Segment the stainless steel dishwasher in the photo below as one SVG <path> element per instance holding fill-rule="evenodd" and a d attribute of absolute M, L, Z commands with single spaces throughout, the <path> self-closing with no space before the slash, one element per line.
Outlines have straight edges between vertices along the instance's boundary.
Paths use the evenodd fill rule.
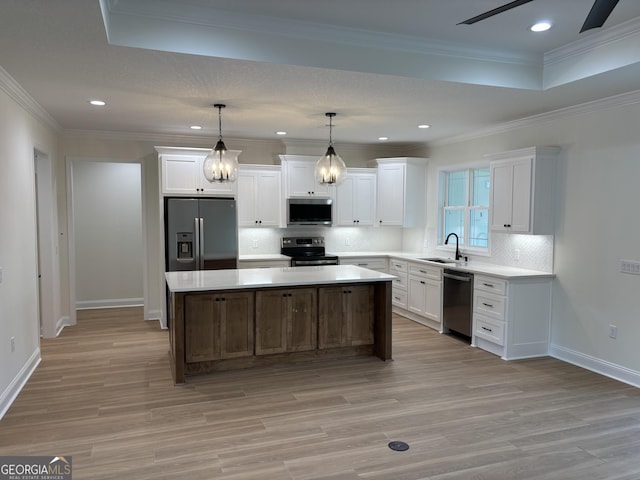
<path fill-rule="evenodd" d="M 471 329 L 472 325 L 473 274 L 449 269 L 445 269 L 443 273 L 444 282 L 443 293 L 443 325 L 444 329 L 463 335 L 470 339 L 472 333 Z"/>

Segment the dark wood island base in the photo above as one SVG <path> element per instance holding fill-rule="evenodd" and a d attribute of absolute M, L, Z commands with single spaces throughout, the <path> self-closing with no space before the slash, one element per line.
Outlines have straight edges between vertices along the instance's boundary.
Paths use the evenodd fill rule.
<path fill-rule="evenodd" d="M 169 327 L 170 333 L 170 360 L 174 384 L 183 384 L 187 376 L 289 362 L 295 362 L 363 355 L 372 355 L 386 361 L 392 359 L 391 318 L 391 278 L 377 281 L 293 286 L 284 286 L 184 291 L 170 291 Z"/>

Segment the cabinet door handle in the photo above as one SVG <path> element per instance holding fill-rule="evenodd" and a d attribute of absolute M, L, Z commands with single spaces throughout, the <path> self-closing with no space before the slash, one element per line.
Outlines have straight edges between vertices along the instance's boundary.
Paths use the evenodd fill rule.
<path fill-rule="evenodd" d="M 484 326 L 482 326 L 482 329 L 489 332 L 492 332 L 492 329 Z"/>
<path fill-rule="evenodd" d="M 495 307 L 491 304 L 490 304 L 483 302 L 483 305 L 490 308 L 494 308 Z"/>
<path fill-rule="evenodd" d="M 483 285 L 491 288 L 495 288 L 496 287 L 492 284 L 487 283 L 483 283 Z"/>
<path fill-rule="evenodd" d="M 420 281 L 421 284 L 425 284 L 425 281 Z"/>
<path fill-rule="evenodd" d="M 427 274 L 427 272 L 423 270 L 419 270 L 420 273 Z"/>

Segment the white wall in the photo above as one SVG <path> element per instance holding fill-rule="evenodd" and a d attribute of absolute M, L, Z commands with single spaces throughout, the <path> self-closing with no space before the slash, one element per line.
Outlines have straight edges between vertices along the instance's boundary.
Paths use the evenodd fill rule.
<path fill-rule="evenodd" d="M 31 99 L 18 94 L 11 78 L 0 69 L 0 264 L 3 270 L 0 288 L 0 418 L 39 361 L 39 332 L 36 249 L 37 244 L 34 163 L 34 149 L 44 153 L 55 161 L 57 153 L 56 134 L 52 127 L 37 119 L 25 110 L 24 104 L 29 104 Z M 11 351 L 10 340 L 15 337 L 15 351 Z M 59 316 L 59 312 L 53 312 L 53 316 Z"/>
<path fill-rule="evenodd" d="M 640 379 L 640 356 L 637 352 L 640 335 L 640 277 L 619 273 L 619 259 L 640 260 L 640 223 L 637 218 L 640 193 L 637 184 L 640 174 L 640 138 L 637 127 L 640 116 L 640 103 L 631 103 L 625 106 L 576 111 L 575 115 L 553 120 L 542 121 L 498 134 L 431 148 L 430 178 L 438 166 L 445 163 L 477 161 L 485 154 L 533 146 L 561 146 L 562 150 L 558 163 L 556 190 L 556 228 L 554 258 L 556 278 L 554 285 L 552 312 L 552 342 L 554 355 L 629 381 L 638 383 Z M 608 324 L 618 325 L 618 338 L 614 340 L 608 337 Z M 434 221 L 434 205 L 431 201 L 429 223 Z"/>
<path fill-rule="evenodd" d="M 75 255 L 76 308 L 94 308 L 114 306 L 143 305 L 143 240 L 141 170 L 139 163 L 120 163 L 108 161 L 92 161 L 88 159 L 72 159 L 70 165 L 73 181 L 69 192 L 72 199 Z"/>

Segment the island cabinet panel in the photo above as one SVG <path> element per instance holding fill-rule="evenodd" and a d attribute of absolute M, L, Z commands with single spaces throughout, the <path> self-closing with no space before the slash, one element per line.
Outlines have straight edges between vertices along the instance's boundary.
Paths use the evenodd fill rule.
<path fill-rule="evenodd" d="M 185 295 L 185 359 L 187 363 L 191 363 L 232 358 L 249 356 L 253 355 L 254 306 L 253 293 L 221 293 L 216 295 L 206 294 Z"/>
<path fill-rule="evenodd" d="M 257 355 L 314 350 L 317 346 L 317 288 L 301 288 L 299 289 L 281 289 L 260 291 L 256 292 L 256 337 L 255 350 Z"/>
<path fill-rule="evenodd" d="M 374 287 L 370 285 L 352 285 L 340 287 L 322 287 L 318 289 L 319 331 L 319 339 L 318 344 L 319 348 L 328 348 L 348 346 L 370 345 L 374 343 L 374 324 L 375 320 L 374 301 Z"/>

